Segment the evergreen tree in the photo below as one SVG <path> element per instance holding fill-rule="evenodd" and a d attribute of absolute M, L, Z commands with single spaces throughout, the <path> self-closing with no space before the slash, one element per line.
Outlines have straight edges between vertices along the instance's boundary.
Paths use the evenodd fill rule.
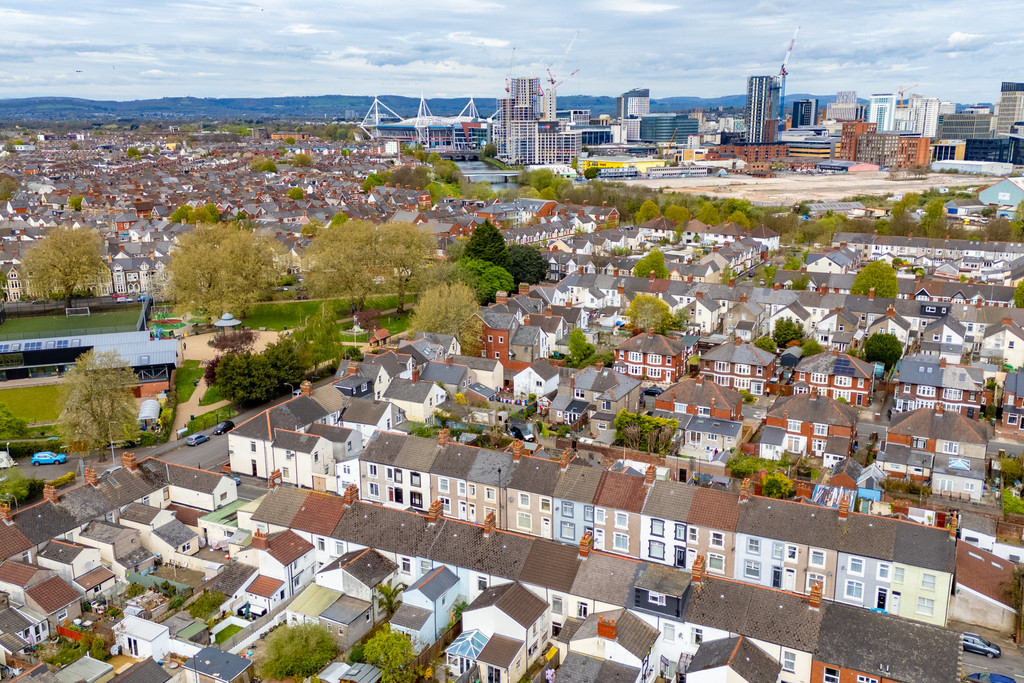
<path fill-rule="evenodd" d="M 509 271 L 511 270 L 511 262 L 505 242 L 499 230 L 490 221 L 486 221 L 476 228 L 464 251 L 464 257 L 481 260 Z"/>

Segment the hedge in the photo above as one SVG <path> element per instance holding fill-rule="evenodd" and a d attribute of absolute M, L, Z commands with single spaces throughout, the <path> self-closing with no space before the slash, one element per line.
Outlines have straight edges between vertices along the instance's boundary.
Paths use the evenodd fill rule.
<path fill-rule="evenodd" d="M 75 472 L 71 471 L 64 475 L 46 482 L 48 484 L 58 488 L 75 482 L 77 478 Z"/>
<path fill-rule="evenodd" d="M 39 440 L 41 441 L 26 441 L 10 442 L 9 453 L 12 458 L 27 458 L 40 451 L 58 451 L 62 450 L 62 443 L 58 441 Z"/>

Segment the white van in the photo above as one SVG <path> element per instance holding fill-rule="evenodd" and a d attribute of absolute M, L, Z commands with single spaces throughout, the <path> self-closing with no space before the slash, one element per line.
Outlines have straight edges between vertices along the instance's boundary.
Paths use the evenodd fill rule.
<path fill-rule="evenodd" d="M 0 469 L 7 469 L 15 466 L 15 463 L 13 459 L 7 451 L 0 451 Z"/>

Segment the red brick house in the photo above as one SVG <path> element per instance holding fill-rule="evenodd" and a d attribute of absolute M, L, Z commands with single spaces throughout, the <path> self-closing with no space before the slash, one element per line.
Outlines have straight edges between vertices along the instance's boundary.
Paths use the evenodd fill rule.
<path fill-rule="evenodd" d="M 681 414 L 696 415 L 727 420 L 742 421 L 742 397 L 738 391 L 717 384 L 699 375 L 695 378 L 685 378 L 665 390 L 656 400 L 656 408 Z"/>
<path fill-rule="evenodd" d="M 874 385 L 874 368 L 872 364 L 860 360 L 846 354 L 840 354 L 836 349 L 801 359 L 795 369 L 794 393 L 799 394 L 814 393 L 838 400 L 844 400 L 852 405 L 864 406 L 868 404 Z"/>
<path fill-rule="evenodd" d="M 619 345 L 615 351 L 615 371 L 635 377 L 649 379 L 659 383 L 672 383 L 684 376 L 688 357 L 692 349 L 687 348 L 681 341 L 651 332 L 647 332 L 633 337 Z"/>
<path fill-rule="evenodd" d="M 795 453 L 809 453 L 823 458 L 825 467 L 832 467 L 852 453 L 859 413 L 856 408 L 827 397 L 811 393 L 779 398 L 766 416 L 760 447 L 760 457 L 776 460 L 781 459 L 784 452 Z"/>
<path fill-rule="evenodd" d="M 766 394 L 767 384 L 775 374 L 777 359 L 775 355 L 756 347 L 737 338 L 734 343 L 721 344 L 705 353 L 701 358 L 700 373 L 706 378 L 720 385 L 740 390 L 747 390 L 754 396 Z"/>

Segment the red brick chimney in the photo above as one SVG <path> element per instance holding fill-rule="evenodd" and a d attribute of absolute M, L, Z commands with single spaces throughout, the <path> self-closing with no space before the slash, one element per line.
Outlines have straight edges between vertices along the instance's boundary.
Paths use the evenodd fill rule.
<path fill-rule="evenodd" d="M 432 526 L 437 524 L 440 519 L 443 519 L 443 504 L 439 499 L 433 502 L 428 509 L 428 524 Z"/>
<path fill-rule="evenodd" d="M 133 472 L 137 470 L 136 456 L 132 453 L 122 453 L 122 464 L 123 468 Z"/>
<path fill-rule="evenodd" d="M 892 304 L 890 304 L 886 311 L 886 317 L 890 318 L 894 318 L 896 313 L 894 308 Z"/>
<path fill-rule="evenodd" d="M 705 556 L 702 554 L 698 554 L 691 568 L 691 583 L 699 585 L 703 582 L 705 571 Z"/>
<path fill-rule="evenodd" d="M 349 361 L 348 366 L 348 374 L 351 375 L 358 374 L 359 368 L 359 362 L 352 360 L 354 361 Z"/>
<path fill-rule="evenodd" d="M 805 497 L 810 498 L 813 494 L 813 487 L 811 483 L 806 481 L 801 480 L 796 482 L 796 497 Z"/>
<path fill-rule="evenodd" d="M 283 474 L 280 469 L 274 469 L 270 474 L 268 480 L 268 487 L 271 491 L 279 484 L 283 484 Z"/>
<path fill-rule="evenodd" d="M 600 360 L 595 363 L 595 370 L 599 373 L 604 369 L 604 365 L 603 361 Z"/>
<path fill-rule="evenodd" d="M 579 546 L 579 557 L 582 559 L 586 559 L 589 555 L 593 548 L 593 531 L 587 530 L 581 538 Z"/>
<path fill-rule="evenodd" d="M 868 294 L 868 296 L 869 300 L 873 300 L 875 297 L 875 288 L 870 288 Z"/>
<path fill-rule="evenodd" d="M 345 507 L 351 507 L 358 498 L 358 487 L 353 484 L 346 487 L 344 493 L 344 503 Z"/>
<path fill-rule="evenodd" d="M 833 347 L 831 350 L 831 353 L 832 357 L 838 357 L 839 353 L 838 349 L 837 349 Z"/>
<path fill-rule="evenodd" d="M 934 411 L 936 415 L 942 415 L 944 412 L 944 405 L 941 401 L 937 401 L 934 406 Z"/>
<path fill-rule="evenodd" d="M 449 355 L 445 360 L 446 367 L 447 366 L 451 366 L 453 362 L 453 358 Z"/>
<path fill-rule="evenodd" d="M 645 474 L 645 485 L 652 486 L 655 481 L 656 475 L 656 467 L 653 463 L 648 465 Z"/>
<path fill-rule="evenodd" d="M 951 518 L 949 530 L 949 535 L 951 539 L 955 539 L 958 529 L 959 525 L 959 521 L 958 514 L 954 513 Z"/>
<path fill-rule="evenodd" d="M 655 273 L 652 271 L 649 276 L 649 279 L 652 283 L 656 278 Z"/>
<path fill-rule="evenodd" d="M 518 439 L 513 441 L 512 446 L 513 462 L 517 462 L 521 460 L 523 454 L 524 448 L 524 442 Z"/>
<path fill-rule="evenodd" d="M 624 288 L 623 284 L 619 283 L 617 287 L 617 293 L 621 296 L 625 295 L 624 294 Z"/>
<path fill-rule="evenodd" d="M 947 362 L 945 358 L 944 357 L 939 359 L 939 366 L 940 368 L 944 368 L 947 366 Z"/>
<path fill-rule="evenodd" d="M 302 395 L 308 397 L 312 397 L 313 392 L 313 388 L 312 383 L 308 380 L 304 380 L 300 385 L 300 391 Z"/>
<path fill-rule="evenodd" d="M 698 374 L 695 379 L 695 384 L 700 387 L 703 383 L 703 376 L 699 374 Z"/>
<path fill-rule="evenodd" d="M 484 521 L 484 537 L 489 538 L 491 534 L 494 530 L 496 525 L 496 517 L 494 512 L 490 510 L 487 514 Z"/>
<path fill-rule="evenodd" d="M 736 337 L 735 340 L 735 346 L 739 347 L 742 343 L 742 339 L 738 337 Z"/>
<path fill-rule="evenodd" d="M 412 370 L 411 377 L 411 382 L 415 383 L 419 382 L 420 378 L 420 371 L 418 366 L 414 366 Z"/>
<path fill-rule="evenodd" d="M 746 303 L 748 300 L 748 298 L 746 294 L 742 294 L 740 298 L 740 302 L 742 303 Z"/>
<path fill-rule="evenodd" d="M 13 523 L 12 513 L 9 505 L 3 502 L 0 506 L 0 519 L 2 519 L 5 524 L 10 525 Z"/>
<path fill-rule="evenodd" d="M 616 619 L 608 618 L 598 616 L 598 620 L 597 633 L 598 637 L 613 641 L 616 640 Z"/>
<path fill-rule="evenodd" d="M 810 610 L 819 610 L 822 602 L 822 585 L 821 581 L 815 581 L 812 585 L 808 601 Z"/>
<path fill-rule="evenodd" d="M 742 481 L 739 502 L 744 503 L 748 501 L 750 495 L 750 491 L 752 483 L 750 478 L 748 477 Z"/>
<path fill-rule="evenodd" d="M 450 437 L 450 430 L 446 427 L 438 432 L 438 445 L 443 447 L 449 443 Z"/>
<path fill-rule="evenodd" d="M 496 294 L 496 304 L 503 305 L 507 304 L 507 292 L 503 291 L 497 291 Z"/>
<path fill-rule="evenodd" d="M 259 550 L 267 550 L 268 546 L 268 540 L 266 534 L 258 528 L 253 535 L 252 540 L 252 548 Z"/>
<path fill-rule="evenodd" d="M 567 448 L 562 452 L 560 459 L 560 468 L 562 472 L 566 472 L 569 465 L 573 458 L 571 450 Z"/>
<path fill-rule="evenodd" d="M 778 291 L 782 289 L 782 287 L 781 283 L 774 283 L 773 285 L 773 289 L 774 291 Z"/>
<path fill-rule="evenodd" d="M 840 501 L 838 511 L 838 518 L 841 520 L 846 520 L 849 515 L 849 508 L 850 504 L 849 499 L 845 496 L 843 496 Z"/>
<path fill-rule="evenodd" d="M 521 295 L 528 295 L 530 291 L 530 285 L 527 283 L 520 283 L 518 289 L 518 293 Z"/>
<path fill-rule="evenodd" d="M 93 469 L 89 468 L 85 468 L 84 473 L 84 477 L 85 483 L 94 486 L 98 486 L 98 477 L 96 473 Z"/>

